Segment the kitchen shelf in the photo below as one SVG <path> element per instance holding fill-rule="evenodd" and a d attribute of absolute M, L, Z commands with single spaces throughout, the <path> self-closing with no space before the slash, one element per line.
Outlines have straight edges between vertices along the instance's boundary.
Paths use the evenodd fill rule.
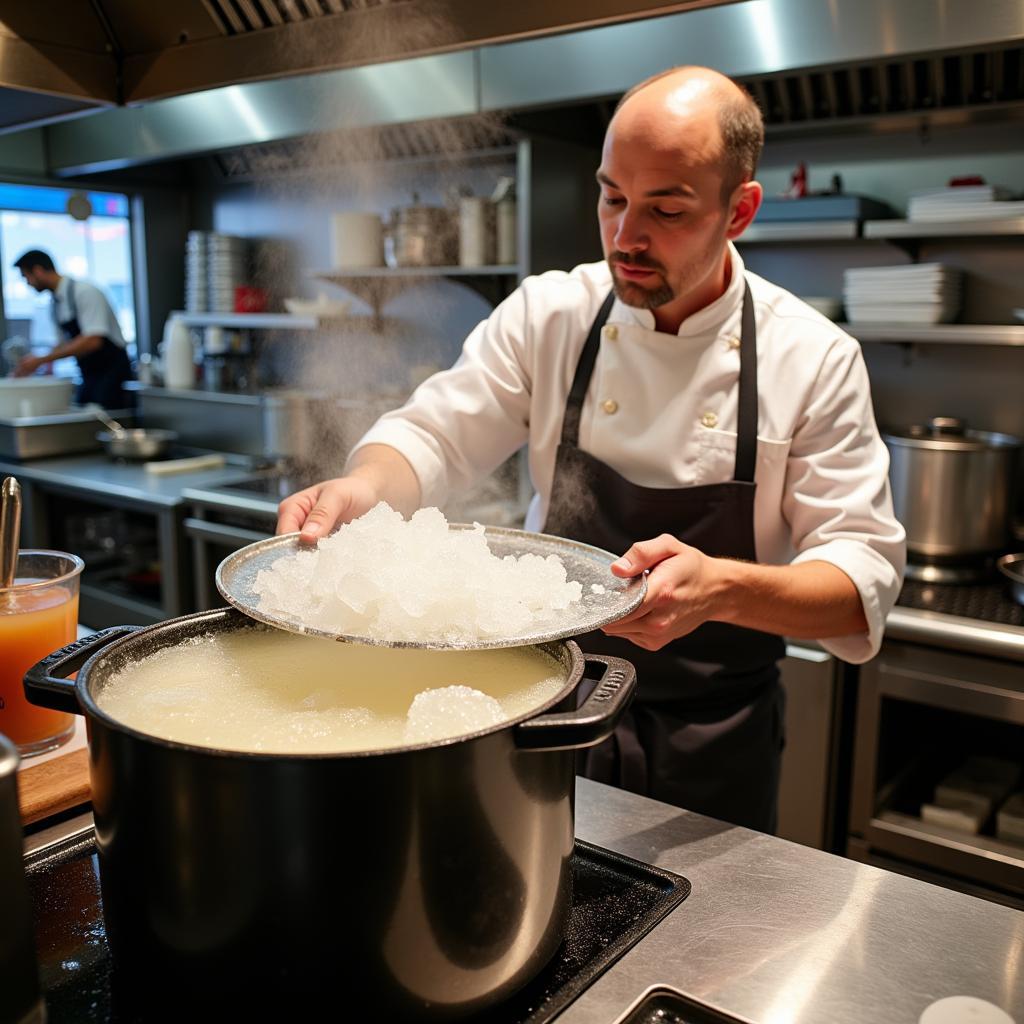
<path fill-rule="evenodd" d="M 379 324 L 383 307 L 399 294 L 428 280 L 446 279 L 456 281 L 473 290 L 495 305 L 508 293 L 508 284 L 519 277 L 522 269 L 517 265 L 493 265 L 476 267 L 451 266 L 393 267 L 368 268 L 355 270 L 336 269 L 310 272 L 314 278 L 342 287 L 372 307 L 375 319 Z"/>
<path fill-rule="evenodd" d="M 737 240 L 737 244 L 795 243 L 823 241 L 878 240 L 903 240 L 910 241 L 928 238 L 980 238 L 1024 236 L 1024 216 L 991 219 L 934 221 L 914 221 L 899 219 L 806 221 L 755 223 Z"/>
<path fill-rule="evenodd" d="M 983 345 L 1018 347 L 1024 346 L 1024 326 L 1010 325 L 939 324 L 933 325 L 854 323 L 838 324 L 860 342 L 925 343 L 932 344 Z"/>
<path fill-rule="evenodd" d="M 221 326 L 242 329 L 315 329 L 321 321 L 317 316 L 301 316 L 285 313 L 242 313 L 220 312 L 183 312 L 179 311 L 171 314 L 189 327 Z"/>
<path fill-rule="evenodd" d="M 746 244 L 803 242 L 814 241 L 838 241 L 853 240 L 860 237 L 860 222 L 855 219 L 841 220 L 756 223 L 750 226 L 737 241 L 738 245 Z"/>
<path fill-rule="evenodd" d="M 953 237 L 976 237 L 980 238 L 1024 235 L 1024 216 L 991 219 L 935 221 L 877 220 L 866 221 L 863 226 L 863 238 L 868 239 L 911 239 Z"/>

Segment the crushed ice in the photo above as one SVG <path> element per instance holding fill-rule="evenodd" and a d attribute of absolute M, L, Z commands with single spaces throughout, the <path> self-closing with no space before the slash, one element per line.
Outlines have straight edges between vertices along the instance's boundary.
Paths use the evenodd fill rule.
<path fill-rule="evenodd" d="M 581 583 L 567 580 L 565 567 L 555 555 L 494 556 L 488 547 L 483 526 L 476 522 L 472 530 L 450 531 L 444 515 L 436 508 L 420 509 L 408 520 L 382 502 L 365 514 L 317 543 L 316 548 L 290 553 L 257 573 L 254 585 L 261 612 L 284 616 L 306 626 L 335 633 L 364 636 L 373 639 L 421 642 L 454 642 L 529 634 L 538 623 L 548 621 L 582 597 Z"/>
<path fill-rule="evenodd" d="M 407 714 L 404 736 L 407 743 L 421 743 L 436 739 L 447 739 L 454 735 L 462 735 L 484 729 L 501 722 L 506 718 L 501 705 L 496 699 L 480 691 L 464 685 L 452 685 L 422 691 L 415 696 Z"/>

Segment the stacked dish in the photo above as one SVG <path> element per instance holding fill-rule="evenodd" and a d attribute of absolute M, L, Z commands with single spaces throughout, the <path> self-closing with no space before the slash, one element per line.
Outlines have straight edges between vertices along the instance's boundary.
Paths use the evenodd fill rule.
<path fill-rule="evenodd" d="M 914 221 L 984 220 L 1014 217 L 1024 215 L 1024 201 L 1012 201 L 1012 192 L 1000 186 L 976 185 L 933 189 L 912 194 L 908 206 L 908 219 Z"/>
<path fill-rule="evenodd" d="M 238 237 L 215 233 L 210 233 L 207 238 L 207 263 L 210 310 L 216 312 L 232 312 L 235 308 L 235 289 L 246 282 L 247 274 L 247 249 L 245 240 Z"/>
<path fill-rule="evenodd" d="M 953 321 L 959 311 L 962 299 L 962 272 L 957 268 L 940 263 L 921 264 L 847 269 L 844 274 L 844 303 L 850 323 L 888 323 L 933 324 Z"/>
<path fill-rule="evenodd" d="M 248 253 L 246 239 L 214 232 L 190 231 L 187 238 L 185 261 L 185 309 L 189 312 L 233 312 L 235 307 L 235 289 L 246 282 Z"/>
<path fill-rule="evenodd" d="M 199 231 L 189 231 L 187 238 L 185 256 L 185 309 L 189 312 L 204 312 L 209 310 L 209 297 L 207 281 L 207 256 L 206 233 Z"/>

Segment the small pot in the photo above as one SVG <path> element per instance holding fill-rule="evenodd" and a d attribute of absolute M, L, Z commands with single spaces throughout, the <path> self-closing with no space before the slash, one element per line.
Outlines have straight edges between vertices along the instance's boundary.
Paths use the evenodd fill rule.
<path fill-rule="evenodd" d="M 85 714 L 89 730 L 91 783 L 105 919 L 116 964 L 130 977 L 144 978 L 157 999 L 169 1000 L 185 990 L 224 993 L 232 998 L 285 996 L 294 1015 L 297 995 L 320 1000 L 335 993 L 351 1019 L 447 1020 L 485 1009 L 529 981 L 557 951 L 568 920 L 574 835 L 574 751 L 607 737 L 632 696 L 636 674 L 626 661 L 583 656 L 571 640 L 542 645 L 569 673 L 561 693 L 534 712 L 467 737 L 378 752 L 290 755 L 229 752 L 166 741 L 128 728 L 97 707 L 95 697 L 113 674 L 138 660 L 196 637 L 262 627 L 233 609 L 219 609 L 147 627 L 114 627 L 70 645 L 34 666 L 25 677 L 26 694 L 33 703 Z M 602 680 L 577 710 L 577 692 L 586 666 Z"/>
<path fill-rule="evenodd" d="M 982 557 L 1005 550 L 1010 535 L 1013 482 L 1021 441 L 1009 435 L 968 429 L 962 420 L 937 416 L 923 426 L 912 426 L 904 431 L 882 434 L 891 456 L 890 475 L 896 516 L 906 528 L 908 551 L 913 555 L 936 559 L 966 559 Z"/>
<path fill-rule="evenodd" d="M 156 429 L 129 428 L 119 431 L 100 431 L 95 436 L 103 445 L 109 457 L 134 461 L 142 461 L 156 458 L 164 454 L 169 447 L 179 437 L 175 431 Z"/>

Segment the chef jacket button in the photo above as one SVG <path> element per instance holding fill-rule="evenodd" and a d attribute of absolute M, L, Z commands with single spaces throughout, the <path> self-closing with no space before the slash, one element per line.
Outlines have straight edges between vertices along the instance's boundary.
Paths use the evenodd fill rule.
<path fill-rule="evenodd" d="M 606 340 L 615 341 L 618 339 L 618 327 L 612 323 L 604 327 L 603 331 L 603 335 Z"/>
<path fill-rule="evenodd" d="M 714 413 L 709 411 L 702 414 L 701 421 L 702 425 L 707 428 L 713 428 L 717 425 L 718 421 L 717 415 Z"/>
<path fill-rule="evenodd" d="M 607 399 L 602 404 L 602 408 L 605 413 L 609 415 L 615 414 L 619 407 L 617 402 L 613 399 Z"/>
<path fill-rule="evenodd" d="M 741 345 L 741 341 L 739 337 L 733 336 L 728 339 L 728 347 L 731 349 L 739 349 Z"/>

